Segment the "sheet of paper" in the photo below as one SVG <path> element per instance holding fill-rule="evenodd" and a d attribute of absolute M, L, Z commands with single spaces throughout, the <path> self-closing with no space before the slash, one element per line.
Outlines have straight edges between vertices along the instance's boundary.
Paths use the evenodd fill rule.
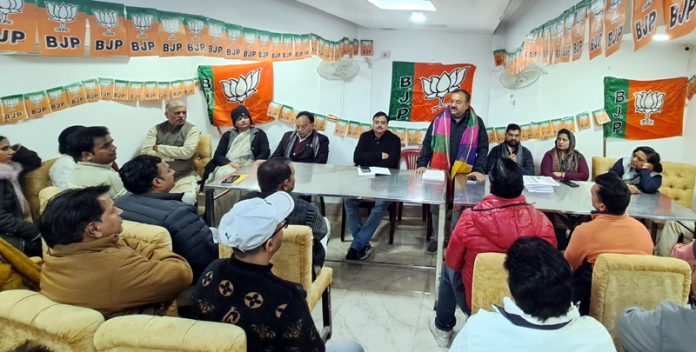
<path fill-rule="evenodd" d="M 445 174 L 443 170 L 436 170 L 428 169 L 422 174 L 422 179 L 426 181 L 431 181 L 444 182 L 445 178 Z"/>

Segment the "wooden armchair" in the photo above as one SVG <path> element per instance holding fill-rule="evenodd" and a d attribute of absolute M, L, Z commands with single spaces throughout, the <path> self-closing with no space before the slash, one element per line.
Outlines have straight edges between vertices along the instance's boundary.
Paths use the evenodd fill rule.
<path fill-rule="evenodd" d="M 325 342 L 331 337 L 331 312 L 330 287 L 333 276 L 333 269 L 324 266 L 316 275 L 316 279 L 312 280 L 312 251 L 313 239 L 311 230 L 308 226 L 290 225 L 283 232 L 283 243 L 278 251 L 272 258 L 273 267 L 272 272 L 280 278 L 300 284 L 307 293 L 307 302 L 310 310 L 314 309 L 320 298 L 322 302 L 323 327 L 320 333 Z M 229 258 L 232 254 L 232 249 L 220 244 L 220 258 Z"/>

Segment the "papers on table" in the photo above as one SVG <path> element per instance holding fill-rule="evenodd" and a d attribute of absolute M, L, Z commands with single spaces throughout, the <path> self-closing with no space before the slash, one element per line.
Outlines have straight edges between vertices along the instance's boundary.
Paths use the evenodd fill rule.
<path fill-rule="evenodd" d="M 530 192 L 541 193 L 553 193 L 556 187 L 560 186 L 553 178 L 545 176 L 523 176 L 525 188 Z"/>
<path fill-rule="evenodd" d="M 363 171 L 363 167 L 358 166 L 357 169 L 359 177 L 360 176 L 365 176 L 386 175 L 391 175 L 391 174 L 388 168 L 380 167 L 372 167 L 366 168 L 370 170 L 368 171 Z"/>
<path fill-rule="evenodd" d="M 429 181 L 444 182 L 445 178 L 445 174 L 443 170 L 426 169 L 422 176 L 422 180 L 425 181 Z"/>

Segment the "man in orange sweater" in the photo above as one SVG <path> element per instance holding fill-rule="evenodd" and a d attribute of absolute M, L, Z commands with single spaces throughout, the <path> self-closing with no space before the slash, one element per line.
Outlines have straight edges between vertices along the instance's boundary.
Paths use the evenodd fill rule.
<path fill-rule="evenodd" d="M 595 185 L 591 188 L 593 206 L 596 210 L 593 220 L 576 227 L 564 255 L 575 272 L 575 280 L 574 301 L 580 300 L 580 314 L 588 314 L 592 279 L 592 268 L 598 256 L 603 253 L 636 254 L 652 255 L 654 248 L 650 234 L 643 224 L 627 215 L 626 210 L 630 201 L 630 194 L 628 188 L 622 180 L 616 175 L 606 173 L 595 177 Z"/>

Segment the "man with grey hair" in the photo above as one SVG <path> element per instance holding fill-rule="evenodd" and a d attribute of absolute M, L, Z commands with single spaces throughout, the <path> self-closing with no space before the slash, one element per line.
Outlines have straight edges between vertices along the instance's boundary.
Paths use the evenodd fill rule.
<path fill-rule="evenodd" d="M 149 130 L 143 143 L 140 154 L 150 155 L 159 157 L 168 164 L 175 173 L 176 184 L 170 193 L 187 193 L 195 195 L 197 177 L 194 167 L 193 158 L 199 142 L 200 130 L 194 125 L 186 121 L 187 113 L 186 104 L 180 100 L 173 100 L 166 104 L 165 111 L 166 121 L 156 125 Z"/>

